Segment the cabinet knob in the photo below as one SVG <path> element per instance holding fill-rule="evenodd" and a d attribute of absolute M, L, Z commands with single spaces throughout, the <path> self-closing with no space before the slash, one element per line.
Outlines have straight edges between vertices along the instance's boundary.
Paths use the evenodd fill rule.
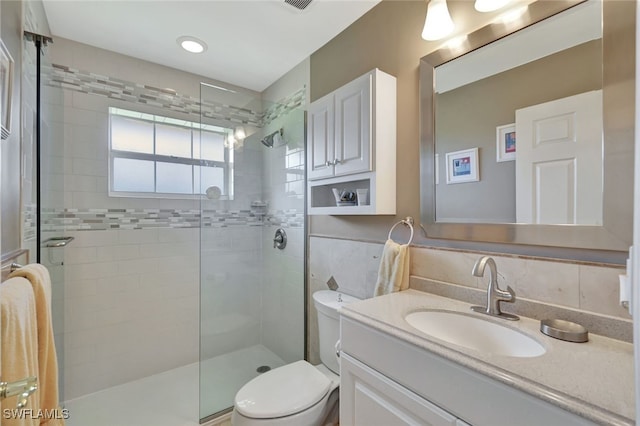
<path fill-rule="evenodd" d="M 341 160 L 337 159 L 339 158 L 336 158 L 333 163 L 333 165 L 337 165 L 341 163 Z"/>
<path fill-rule="evenodd" d="M 333 165 L 331 161 L 327 160 L 325 164 L 328 168 L 329 167 Z"/>

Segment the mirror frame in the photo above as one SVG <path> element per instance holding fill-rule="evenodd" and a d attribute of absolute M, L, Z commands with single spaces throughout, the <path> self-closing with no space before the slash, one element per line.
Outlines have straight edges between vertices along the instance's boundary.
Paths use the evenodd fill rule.
<path fill-rule="evenodd" d="M 633 163 L 635 118 L 635 2 L 619 2 L 612 0 L 602 0 L 603 14 L 603 138 L 603 163 L 605 170 L 603 193 L 603 226 L 573 225 L 549 225 L 502 223 L 458 223 L 436 222 L 435 157 L 435 118 L 434 109 L 435 67 L 445 63 L 584 2 L 601 0 L 564 0 L 552 1 L 538 0 L 528 5 L 528 12 L 518 24 L 510 27 L 503 24 L 493 23 L 467 35 L 467 42 L 454 50 L 444 47 L 420 59 L 420 98 L 419 102 L 420 126 L 420 202 L 422 227 L 427 238 L 511 244 L 517 244 L 619 251 L 627 251 L 632 242 L 633 216 Z M 626 177 L 623 170 L 616 170 L 620 162 L 632 161 Z M 607 71 L 607 64 L 613 61 L 619 61 Z M 620 35 L 631 28 L 630 37 Z M 607 172 L 611 167 L 614 173 Z"/>

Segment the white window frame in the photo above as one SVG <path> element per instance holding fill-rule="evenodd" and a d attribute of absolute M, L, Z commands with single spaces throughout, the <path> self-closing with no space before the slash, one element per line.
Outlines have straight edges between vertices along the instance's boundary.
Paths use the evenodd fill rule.
<path fill-rule="evenodd" d="M 118 108 L 109 107 L 109 128 L 108 132 L 109 154 L 109 160 L 108 193 L 110 197 L 127 197 L 173 199 L 200 199 L 205 193 L 199 193 L 199 189 L 195 187 L 195 175 L 192 173 L 192 182 L 193 194 L 183 193 L 168 193 L 156 192 L 157 184 L 156 167 L 158 162 L 179 164 L 206 167 L 219 167 L 224 169 L 224 183 L 223 194 L 219 199 L 224 200 L 233 200 L 233 156 L 233 149 L 224 145 L 224 161 L 202 160 L 191 158 L 144 153 L 113 149 L 111 126 L 113 116 L 124 117 L 129 119 L 153 123 L 153 139 L 154 153 L 156 149 L 156 125 L 172 126 L 184 129 L 190 129 L 191 135 L 191 154 L 193 158 L 194 143 L 199 143 L 198 139 L 202 132 L 219 133 L 225 141 L 233 133 L 233 129 L 181 120 Z M 116 158 L 154 161 L 154 192 L 143 192 L 117 191 L 113 190 L 114 184 L 114 163 Z"/>

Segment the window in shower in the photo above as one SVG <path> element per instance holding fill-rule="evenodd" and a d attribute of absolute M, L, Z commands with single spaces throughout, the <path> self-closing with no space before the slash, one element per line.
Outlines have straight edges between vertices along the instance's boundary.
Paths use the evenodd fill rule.
<path fill-rule="evenodd" d="M 225 141 L 233 129 L 116 108 L 109 108 L 109 137 L 110 143 L 109 192 L 111 196 L 163 197 L 188 198 L 207 193 L 207 188 L 213 188 L 213 192 L 219 193 L 221 199 L 233 199 L 233 150 L 225 147 Z"/>

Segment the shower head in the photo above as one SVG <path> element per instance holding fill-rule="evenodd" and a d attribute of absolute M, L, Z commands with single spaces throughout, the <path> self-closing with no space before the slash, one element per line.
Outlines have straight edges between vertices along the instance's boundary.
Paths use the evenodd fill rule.
<path fill-rule="evenodd" d="M 272 135 L 269 135 L 262 139 L 261 142 L 263 145 L 269 148 L 273 148 L 273 143 L 274 143 Z"/>
<path fill-rule="evenodd" d="M 265 146 L 269 148 L 273 148 L 275 144 L 275 146 L 280 146 L 283 142 L 284 141 L 283 136 L 283 130 L 282 128 L 268 135 L 261 140 L 261 143 Z"/>

